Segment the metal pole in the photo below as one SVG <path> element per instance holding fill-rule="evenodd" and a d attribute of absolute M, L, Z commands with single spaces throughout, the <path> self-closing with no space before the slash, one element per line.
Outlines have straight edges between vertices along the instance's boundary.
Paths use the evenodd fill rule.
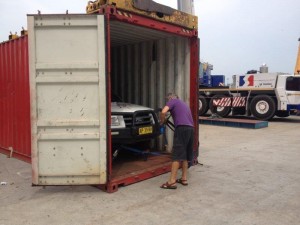
<path fill-rule="evenodd" d="M 178 10 L 179 10 L 186 13 L 190 14 L 195 15 L 194 8 L 194 0 L 177 0 L 177 6 Z"/>

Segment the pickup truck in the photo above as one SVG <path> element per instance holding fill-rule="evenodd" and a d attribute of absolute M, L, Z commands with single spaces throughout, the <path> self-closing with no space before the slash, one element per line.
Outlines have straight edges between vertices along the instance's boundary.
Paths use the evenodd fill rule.
<path fill-rule="evenodd" d="M 112 144 L 133 144 L 139 142 L 148 141 L 160 135 L 160 127 L 158 117 L 155 110 L 147 107 L 129 103 L 124 103 L 121 98 L 114 94 L 112 94 L 111 111 L 111 126 Z"/>

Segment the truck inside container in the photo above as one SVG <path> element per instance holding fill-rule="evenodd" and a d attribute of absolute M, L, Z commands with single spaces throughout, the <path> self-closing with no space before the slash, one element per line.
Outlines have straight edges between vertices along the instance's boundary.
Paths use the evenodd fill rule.
<path fill-rule="evenodd" d="M 168 92 L 174 92 L 178 94 L 180 98 L 189 104 L 190 96 L 190 47 L 188 38 L 182 37 L 169 33 L 121 22 L 116 20 L 110 22 L 111 68 L 111 89 L 126 102 L 146 106 L 154 109 L 161 108 L 165 105 L 166 101 L 165 97 Z M 172 147 L 173 131 L 167 129 L 165 138 L 161 135 L 149 144 L 148 149 L 151 153 L 144 152 L 140 154 L 135 151 L 123 151 L 112 163 L 112 182 L 116 181 L 119 186 L 122 181 L 117 181 L 123 178 L 123 184 L 126 184 L 126 178 L 132 177 L 132 174 L 136 174 L 146 171 L 154 171 L 159 168 L 165 171 L 169 171 L 171 162 L 170 153 Z M 130 146 L 133 148 L 139 150 L 139 146 Z M 144 179 L 136 175 L 134 179 Z"/>

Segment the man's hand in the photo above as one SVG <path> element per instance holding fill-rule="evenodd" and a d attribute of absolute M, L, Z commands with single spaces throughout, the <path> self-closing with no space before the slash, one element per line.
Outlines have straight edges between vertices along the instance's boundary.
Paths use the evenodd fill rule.
<path fill-rule="evenodd" d="M 160 114 L 160 125 L 163 125 L 164 124 L 166 119 L 164 118 L 166 118 L 166 114 L 169 110 L 169 107 L 167 106 L 165 106 L 162 110 Z"/>

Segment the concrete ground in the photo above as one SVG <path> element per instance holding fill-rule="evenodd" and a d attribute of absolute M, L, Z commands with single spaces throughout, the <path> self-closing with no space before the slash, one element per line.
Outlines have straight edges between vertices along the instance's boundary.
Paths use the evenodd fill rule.
<path fill-rule="evenodd" d="M 94 225 L 118 224 L 123 225 L 157 224 L 212 225 L 265 225 L 285 225 L 300 224 L 300 117 L 292 117 L 284 119 L 276 118 L 269 123 L 269 127 L 256 130 L 205 125 L 200 126 L 200 136 L 201 146 L 199 160 L 203 165 L 193 166 L 189 171 L 189 183 L 187 187 L 178 185 L 177 190 L 163 190 L 158 187 L 168 179 L 169 173 L 130 186 L 119 188 L 118 192 L 109 194 L 90 186 L 72 187 L 31 187 L 31 168 L 29 164 L 10 158 L 0 154 L 0 181 L 6 181 L 7 185 L 0 186 L 0 225 L 7 225 L 39 225 L 48 224 L 63 225 L 67 224 Z"/>

